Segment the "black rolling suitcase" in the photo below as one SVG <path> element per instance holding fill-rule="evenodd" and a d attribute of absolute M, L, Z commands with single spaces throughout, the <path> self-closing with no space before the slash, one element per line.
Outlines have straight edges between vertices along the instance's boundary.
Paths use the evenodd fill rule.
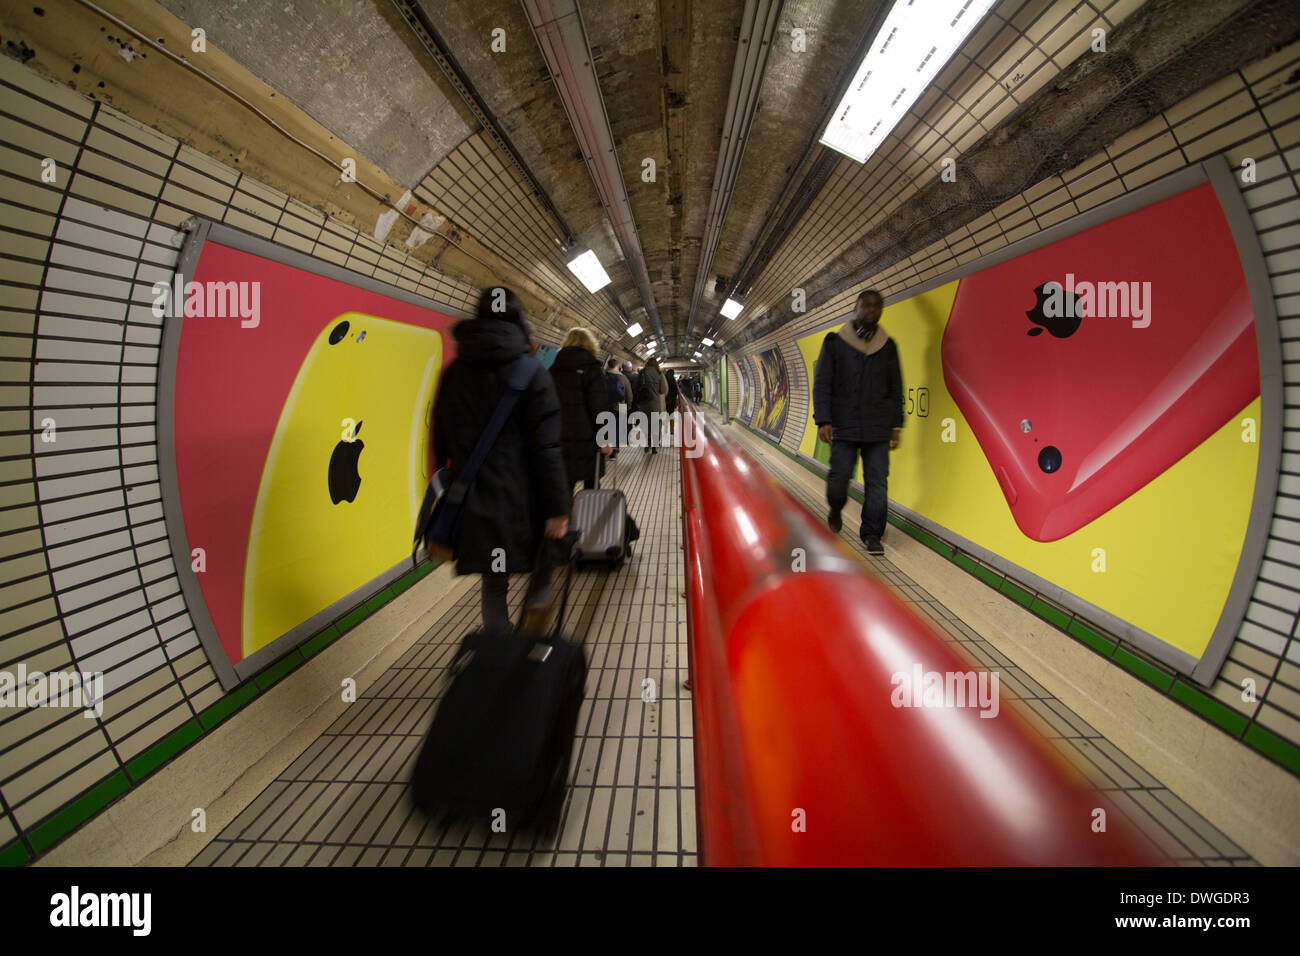
<path fill-rule="evenodd" d="M 618 488 L 599 489 L 599 459 L 594 473 L 596 488 L 579 490 L 574 496 L 571 523 L 580 533 L 575 557 L 580 561 L 608 562 L 616 568 L 621 566 L 631 552 L 630 544 L 640 533 L 628 513 L 626 497 Z"/>
<path fill-rule="evenodd" d="M 531 825 L 553 835 L 562 811 L 579 709 L 585 692 L 586 662 L 581 646 L 559 637 L 569 592 L 566 572 L 561 606 L 554 629 L 546 638 L 517 631 L 496 634 L 476 632 L 465 637 L 451 665 L 453 675 L 416 762 L 411 788 L 415 804 L 431 816 L 444 821 L 461 819 L 499 827 L 502 821 L 508 833 Z"/>

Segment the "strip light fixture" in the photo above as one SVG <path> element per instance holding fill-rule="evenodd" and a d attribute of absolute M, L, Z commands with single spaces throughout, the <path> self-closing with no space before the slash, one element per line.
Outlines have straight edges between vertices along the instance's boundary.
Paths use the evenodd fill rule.
<path fill-rule="evenodd" d="M 628 335 L 635 338 L 641 334 L 643 330 L 640 323 L 635 323 L 627 328 L 627 333 Z"/>
<path fill-rule="evenodd" d="M 568 268 L 584 285 L 590 292 L 594 293 L 610 283 L 611 279 L 592 250 L 587 250 L 567 263 Z"/>
<path fill-rule="evenodd" d="M 994 0 L 896 0 L 819 142 L 860 162 L 865 162 L 877 149 L 993 5 Z"/>

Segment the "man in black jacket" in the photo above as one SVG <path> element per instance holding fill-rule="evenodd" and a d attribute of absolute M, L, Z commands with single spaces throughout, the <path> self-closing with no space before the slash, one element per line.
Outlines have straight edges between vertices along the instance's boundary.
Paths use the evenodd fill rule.
<path fill-rule="evenodd" d="M 903 392 L 897 346 L 878 325 L 884 301 L 878 292 L 869 289 L 858 296 L 853 319 L 836 332 L 826 335 L 817 363 L 814 384 L 814 418 L 821 440 L 831 444 L 830 468 L 827 482 L 828 524 L 837 534 L 842 527 L 841 514 L 859 453 L 862 458 L 865 495 L 860 535 L 871 555 L 881 555 L 886 519 L 889 451 L 899 446 L 903 421 Z"/>
<path fill-rule="evenodd" d="M 503 631 L 508 623 L 508 574 L 533 571 L 542 536 L 559 539 L 567 533 L 571 498 L 560 447 L 561 407 L 550 375 L 540 364 L 526 391 L 520 397 L 472 483 L 463 504 L 454 543 L 457 574 L 478 573 L 483 576 L 482 606 L 485 630 Z M 509 289 L 497 288 L 484 291 L 476 318 L 460 322 L 451 330 L 457 345 L 457 357 L 442 373 L 433 411 L 435 468 L 449 463 L 454 477 L 460 473 L 507 387 L 509 371 L 517 358 L 532 352 L 523 306 Z M 530 600 L 546 588 L 550 574 L 535 574 L 530 586 Z"/>

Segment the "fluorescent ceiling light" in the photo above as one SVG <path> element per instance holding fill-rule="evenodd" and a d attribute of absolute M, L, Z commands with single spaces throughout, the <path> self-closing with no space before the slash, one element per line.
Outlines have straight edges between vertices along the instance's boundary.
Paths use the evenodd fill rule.
<path fill-rule="evenodd" d="M 567 263 L 569 269 L 574 273 L 589 291 L 593 293 L 610 283 L 610 278 L 593 252 L 588 250 Z"/>
<path fill-rule="evenodd" d="M 714 340 L 710 338 L 706 337 L 702 341 L 702 345 L 706 347 L 712 346 L 714 344 Z"/>
<path fill-rule="evenodd" d="M 627 334 L 633 337 L 639 336 L 643 330 L 640 323 L 635 323 L 627 328 Z"/>
<path fill-rule="evenodd" d="M 701 357 L 701 352 L 697 351 L 694 353 L 694 357 L 697 358 Z"/>
<path fill-rule="evenodd" d="M 720 310 L 722 315 L 729 319 L 734 319 L 743 310 L 744 306 L 729 297 Z"/>
<path fill-rule="evenodd" d="M 657 347 L 657 343 L 653 342 L 648 343 L 645 347 L 647 351 L 654 351 Z"/>
<path fill-rule="evenodd" d="M 896 0 L 819 142 L 862 163 L 871 156 L 988 11 L 995 0 L 928 0 L 924 3 Z"/>

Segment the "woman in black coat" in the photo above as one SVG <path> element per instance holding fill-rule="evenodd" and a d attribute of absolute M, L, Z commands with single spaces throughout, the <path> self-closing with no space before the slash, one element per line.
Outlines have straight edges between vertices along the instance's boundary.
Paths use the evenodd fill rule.
<path fill-rule="evenodd" d="M 582 481 L 588 489 L 594 486 L 598 455 L 597 437 L 602 425 L 601 413 L 616 413 L 609 403 L 609 391 L 602 364 L 597 356 L 599 344 L 594 333 L 585 328 L 575 328 L 568 333 L 550 370 L 553 377 L 561 408 L 561 447 L 569 488 Z M 611 442 L 599 448 L 601 456 L 610 454 L 613 446 Z M 605 473 L 601 460 L 601 474 Z"/>
<path fill-rule="evenodd" d="M 482 606 L 485 630 L 504 630 L 509 621 L 506 600 L 509 574 L 532 571 L 542 538 L 561 538 L 566 535 L 571 498 L 560 450 L 560 408 L 550 374 L 538 363 L 536 372 L 520 397 L 473 481 L 462 506 L 454 547 L 457 574 L 483 574 Z M 457 344 L 457 358 L 443 371 L 433 411 L 434 467 L 450 466 L 453 476 L 459 475 L 507 388 L 509 370 L 518 358 L 532 352 L 523 306 L 509 289 L 495 288 L 483 292 L 476 318 L 460 322 L 450 331 Z M 545 588 L 550 573 L 535 574 L 529 590 L 531 597 Z"/>

